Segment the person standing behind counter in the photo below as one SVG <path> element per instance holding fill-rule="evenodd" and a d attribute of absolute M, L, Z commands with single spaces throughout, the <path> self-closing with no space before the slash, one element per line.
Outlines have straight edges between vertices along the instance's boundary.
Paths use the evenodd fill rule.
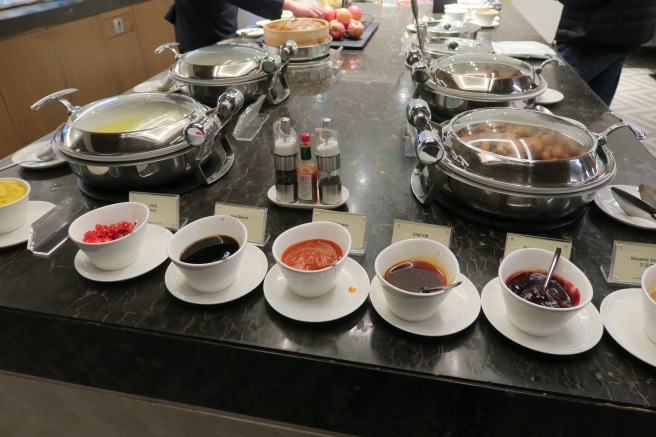
<path fill-rule="evenodd" d="M 615 94 L 624 62 L 628 54 L 637 50 L 654 36 L 654 29 L 656 18 L 656 0 L 559 0 L 564 5 L 556 36 L 556 42 L 559 53 L 600 98 L 609 106 Z"/>
<path fill-rule="evenodd" d="M 237 31 L 237 21 L 238 7 L 256 15 L 271 19 L 280 18 L 283 9 L 288 10 L 298 17 L 325 18 L 321 8 L 312 3 L 290 0 L 175 0 L 164 18 L 174 25 L 176 40 L 180 45 L 180 51 L 185 52 L 217 43 Z"/>

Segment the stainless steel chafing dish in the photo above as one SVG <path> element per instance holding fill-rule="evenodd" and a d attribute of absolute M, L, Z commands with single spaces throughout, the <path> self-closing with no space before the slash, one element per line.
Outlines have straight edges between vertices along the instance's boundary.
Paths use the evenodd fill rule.
<path fill-rule="evenodd" d="M 256 100 L 260 95 L 265 94 L 269 104 L 277 104 L 285 100 L 289 95 L 290 90 L 284 76 L 286 67 L 291 57 L 296 53 L 298 46 L 294 41 L 287 41 L 278 49 L 278 53 L 271 54 L 256 45 L 243 43 L 225 42 L 205 47 L 182 54 L 177 51 L 177 43 L 164 44 L 156 49 L 155 53 L 162 53 L 165 49 L 175 54 L 175 62 L 168 70 L 169 78 L 188 91 L 189 95 L 204 104 L 210 106 L 214 105 L 220 95 L 229 89 L 237 89 L 243 94 L 246 103 Z"/>
<path fill-rule="evenodd" d="M 616 161 L 605 145 L 608 134 L 619 127 L 629 127 L 638 135 L 629 124 L 621 122 L 611 126 L 602 133 L 593 133 L 577 121 L 536 111 L 507 108 L 486 108 L 464 112 L 441 124 L 430 121 L 430 108 L 424 100 L 415 99 L 407 106 L 407 120 L 417 128 L 416 137 L 418 165 L 413 175 L 411 183 L 414 195 L 423 203 L 431 202 L 443 196 L 466 208 L 498 219 L 525 222 L 547 222 L 577 217 L 592 200 L 596 192 L 611 182 L 616 172 Z"/>
<path fill-rule="evenodd" d="M 222 131 L 230 119 L 243 105 L 243 96 L 238 90 L 230 89 L 220 96 L 215 108 L 211 109 L 188 96 L 172 93 L 146 93 L 124 94 L 100 100 L 81 107 L 74 106 L 62 98 L 76 89 L 66 89 L 45 97 L 31 107 L 35 110 L 52 101 L 58 101 L 66 106 L 70 118 L 55 131 L 53 149 L 57 155 L 66 160 L 74 173 L 83 181 L 91 185 L 109 189 L 137 189 L 170 183 L 188 174 L 195 174 L 201 183 L 210 184 L 227 172 L 234 160 L 233 152 Z M 201 166 L 214 154 L 220 154 L 221 165 L 207 176 Z M 216 147 L 217 139 L 223 147 L 221 151 Z"/>

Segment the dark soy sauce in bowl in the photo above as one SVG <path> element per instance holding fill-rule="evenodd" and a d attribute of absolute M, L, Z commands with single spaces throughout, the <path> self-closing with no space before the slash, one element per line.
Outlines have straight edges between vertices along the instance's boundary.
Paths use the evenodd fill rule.
<path fill-rule="evenodd" d="M 428 288 L 447 284 L 447 280 L 445 274 L 436 266 L 428 262 L 419 260 L 409 260 L 397 264 L 388 270 L 384 277 L 391 284 L 400 289 L 411 292 L 426 294 L 440 292 L 438 291 L 432 291 L 422 292 L 421 289 L 424 286 Z"/>
<path fill-rule="evenodd" d="M 233 237 L 221 235 L 204 238 L 193 243 L 183 250 L 180 256 L 180 261 L 192 264 L 205 264 L 215 262 L 228 257 L 224 254 L 233 255 L 239 248 L 239 243 Z"/>
<path fill-rule="evenodd" d="M 521 272 L 514 275 L 508 279 L 507 284 L 508 288 L 515 294 L 524 299 L 535 304 L 551 308 L 570 308 L 578 305 L 580 301 L 580 293 L 572 284 L 565 280 L 554 275 L 545 290 L 543 285 L 546 279 L 546 272 L 532 271 L 534 272 Z"/>

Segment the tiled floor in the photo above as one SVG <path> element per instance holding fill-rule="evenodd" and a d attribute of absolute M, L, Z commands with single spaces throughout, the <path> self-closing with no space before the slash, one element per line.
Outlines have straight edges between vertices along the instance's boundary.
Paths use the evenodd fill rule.
<path fill-rule="evenodd" d="M 611 110 L 619 115 L 636 123 L 647 133 L 647 139 L 641 142 L 656 158 L 656 80 L 649 75 L 656 70 L 656 47 L 649 47 L 629 56 L 622 72 L 619 85 L 611 106 Z"/>

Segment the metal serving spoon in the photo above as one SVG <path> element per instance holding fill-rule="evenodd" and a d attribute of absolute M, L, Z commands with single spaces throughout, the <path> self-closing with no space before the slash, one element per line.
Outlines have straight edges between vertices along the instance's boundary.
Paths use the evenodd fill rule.
<path fill-rule="evenodd" d="M 546 277 L 546 279 L 543 285 L 543 289 L 546 290 L 559 260 L 561 253 L 561 248 L 557 247 L 554 253 L 554 257 L 553 257 L 551 266 Z"/>
<path fill-rule="evenodd" d="M 462 284 L 462 281 L 459 281 L 452 284 L 448 284 L 432 287 L 428 287 L 424 286 L 420 288 L 420 293 L 424 293 L 432 291 L 446 290 L 457 287 L 458 286 Z"/>

